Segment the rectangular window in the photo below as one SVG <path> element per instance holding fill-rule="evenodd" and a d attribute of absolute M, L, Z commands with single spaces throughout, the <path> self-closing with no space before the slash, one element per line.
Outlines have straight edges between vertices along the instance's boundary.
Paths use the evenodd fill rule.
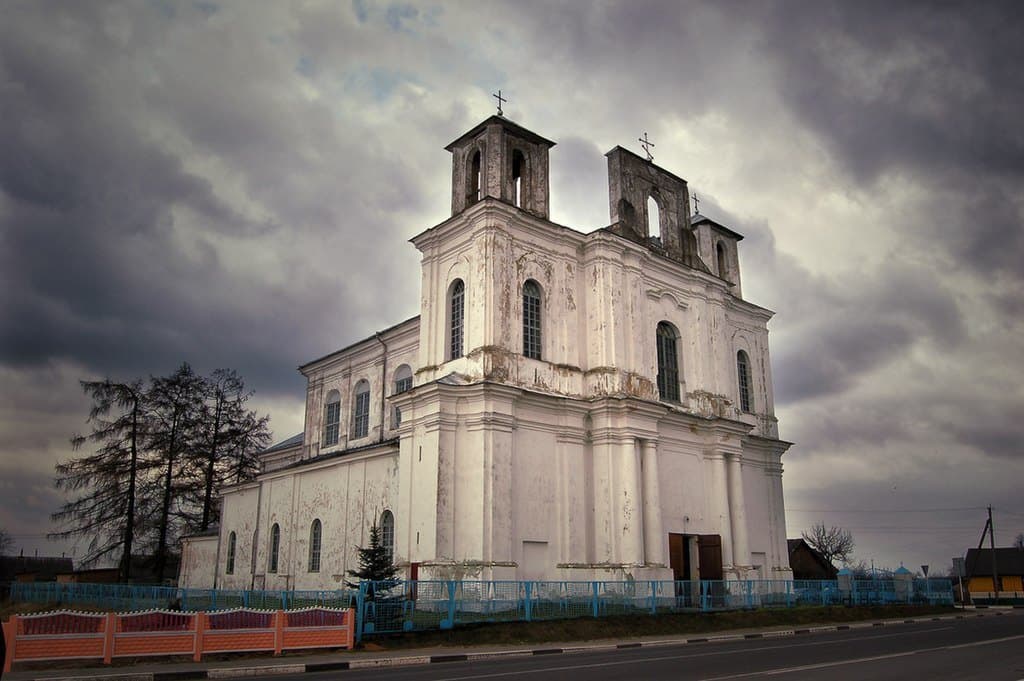
<path fill-rule="evenodd" d="M 333 402 L 326 405 L 325 415 L 324 446 L 329 446 L 336 445 L 339 440 L 340 406 L 340 402 Z"/>
<path fill-rule="evenodd" d="M 369 422 L 370 394 L 367 390 L 366 392 L 362 392 L 356 393 L 355 400 L 353 422 L 353 439 L 365 438 L 368 434 Z"/>

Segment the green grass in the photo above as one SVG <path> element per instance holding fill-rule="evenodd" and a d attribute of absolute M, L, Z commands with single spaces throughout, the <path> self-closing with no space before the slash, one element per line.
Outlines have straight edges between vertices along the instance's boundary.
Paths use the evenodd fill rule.
<path fill-rule="evenodd" d="M 509 645 L 569 641 L 583 641 L 692 634 L 706 634 L 737 629 L 780 627 L 800 627 L 812 625 L 952 613 L 956 610 L 949 606 L 860 606 L 854 607 L 833 606 L 704 613 L 673 613 L 654 615 L 629 615 L 528 622 L 505 622 L 461 625 L 449 631 L 428 631 L 367 636 L 363 644 L 376 649 L 397 649 L 442 646 Z"/>

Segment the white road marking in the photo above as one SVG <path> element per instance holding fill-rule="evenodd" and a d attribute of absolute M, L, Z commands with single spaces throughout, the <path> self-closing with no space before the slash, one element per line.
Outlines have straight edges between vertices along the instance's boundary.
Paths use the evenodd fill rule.
<path fill-rule="evenodd" d="M 740 652 L 751 652 L 846 643 L 844 639 L 834 639 L 829 641 L 824 641 L 801 643 L 783 646 L 763 646 L 752 648 L 746 648 L 741 651 L 732 650 L 726 651 L 712 651 L 636 659 L 577 665 L 568 665 L 539 669 L 525 670 L 447 677 L 441 681 L 469 681 L 477 679 L 498 678 L 561 671 L 569 671 L 638 664 L 653 662 L 676 660 L 723 655 L 731 655 Z M 954 627 L 937 627 L 903 632 L 860 637 L 855 640 L 864 640 L 896 637 L 951 629 Z M 721 677 L 724 678 L 742 678 L 743 674 L 738 677 Z"/>

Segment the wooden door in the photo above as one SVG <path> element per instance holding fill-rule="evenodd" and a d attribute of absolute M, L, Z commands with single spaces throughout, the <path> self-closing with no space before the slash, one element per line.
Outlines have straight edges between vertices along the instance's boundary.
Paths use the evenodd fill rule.
<path fill-rule="evenodd" d="M 722 553 L 721 535 L 699 535 L 698 540 L 699 568 L 701 580 L 723 580 Z"/>

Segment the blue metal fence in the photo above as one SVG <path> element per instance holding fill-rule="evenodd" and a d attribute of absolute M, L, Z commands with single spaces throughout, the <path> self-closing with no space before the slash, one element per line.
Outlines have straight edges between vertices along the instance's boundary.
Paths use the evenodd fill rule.
<path fill-rule="evenodd" d="M 53 603 L 68 607 L 129 611 L 153 608 L 214 611 L 242 607 L 265 609 L 292 609 L 316 606 L 357 608 L 357 635 L 451 628 L 471 623 L 529 621 L 605 616 L 829 605 L 954 604 L 951 580 L 913 580 L 881 579 L 838 581 L 810 580 L 591 581 L 419 581 L 363 582 L 359 590 L 288 591 L 185 589 L 169 587 L 95 584 L 12 583 L 10 598 L 16 602 Z"/>
<path fill-rule="evenodd" d="M 527 621 L 623 615 L 829 605 L 953 604 L 952 583 L 948 580 L 904 580 L 853 580 L 843 589 L 838 581 L 810 580 L 596 581 L 588 582 L 550 581 L 517 582 L 511 581 L 410 581 L 362 583 L 357 599 L 359 635 L 450 628 L 460 625 L 481 622 Z"/>

